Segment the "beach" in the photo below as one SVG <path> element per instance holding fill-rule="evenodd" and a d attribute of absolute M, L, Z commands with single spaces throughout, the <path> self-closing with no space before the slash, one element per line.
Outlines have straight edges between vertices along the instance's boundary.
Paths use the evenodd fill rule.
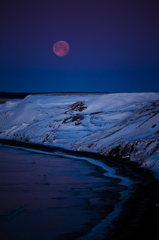
<path fill-rule="evenodd" d="M 110 214 L 115 207 L 115 204 L 118 204 L 122 191 L 126 190 L 127 186 L 120 185 L 121 179 L 123 177 L 131 179 L 133 183 L 128 195 L 122 205 L 122 209 L 119 213 L 111 222 L 105 233 L 107 237 L 102 236 L 102 239 L 108 239 L 112 240 L 119 239 L 133 239 L 137 236 L 156 240 L 158 236 L 157 227 L 157 221 L 159 209 L 157 204 L 159 201 L 159 197 L 156 189 L 158 189 L 158 181 L 151 172 L 151 171 L 140 167 L 133 163 L 126 161 L 123 165 L 123 160 L 117 159 L 113 161 L 104 157 L 99 160 L 100 156 L 89 153 L 92 160 L 93 155 L 95 160 L 103 162 L 110 167 L 114 166 L 118 175 L 118 179 L 115 177 L 110 187 L 115 189 L 113 195 L 114 200 L 108 201 L 107 196 L 110 194 L 105 194 L 105 191 L 101 191 L 100 196 L 104 202 L 95 210 L 96 214 L 86 223 L 87 228 L 83 228 L 84 234 L 74 233 L 64 233 L 61 239 L 77 239 L 86 235 L 97 225 Z M 11 223 L 11 219 L 4 221 L 5 218 L 10 215 L 14 223 L 12 227 L 13 232 L 15 232 L 16 225 L 20 226 L 17 222 L 19 217 L 25 215 L 27 205 L 29 205 L 25 197 L 25 203 L 14 209 L 7 210 L 9 215 L 4 218 L 4 214 L 1 213 L 1 221 L 5 224 Z M 46 151 L 47 147 L 42 148 L 41 145 L 36 144 L 32 144 L 32 150 L 31 148 L 31 144 L 23 143 L 19 143 L 15 141 L 8 141 L 8 144 L 23 148 L 30 149 L 29 151 L 38 151 L 33 153 L 33 156 L 37 154 L 41 151 Z M 77 202 L 77 197 L 81 195 L 83 187 L 71 186 L 70 188 L 73 193 L 75 198 L 75 202 Z M 103 171 L 100 167 L 96 166 L 94 171 L 89 175 L 95 176 L 102 179 Z M 51 200 L 61 205 L 63 200 L 63 196 L 52 197 L 52 193 L 48 193 Z M 93 208 L 91 208 L 87 200 L 87 204 L 79 203 L 79 206 L 84 206 L 85 210 L 88 211 L 86 215 L 92 214 Z M 32 208 L 37 207 L 36 197 L 33 193 L 35 190 L 33 186 L 29 190 L 33 195 L 34 201 L 31 201 Z M 44 181 L 46 174 L 43 174 L 43 179 L 40 184 L 47 189 L 52 185 L 48 181 Z M 74 156 L 77 162 L 77 157 L 84 157 L 84 153 L 72 152 L 72 158 Z M 8 236 L 7 240 L 17 239 L 21 239 L 19 235 L 14 235 Z M 44 211 L 43 216 L 46 220 L 50 215 L 49 211 Z M 36 215 L 34 212 L 34 222 L 36 222 L 36 217 L 41 218 L 37 209 Z M 72 166 L 75 171 L 80 170 L 74 162 Z M 37 182 L 37 178 L 26 177 L 30 181 Z M 64 149 L 61 153 L 61 157 L 69 154 Z M 37 165 L 36 161 L 32 161 L 29 166 L 33 167 Z M 27 176 L 27 168 L 23 167 L 23 175 Z M 91 189 L 93 183 L 89 179 L 90 186 L 86 186 Z M 16 163 L 17 159 L 15 162 L 15 168 L 16 170 L 20 162 Z M 79 207 L 78 212 L 82 215 L 81 209 L 84 208 Z M 103 186 L 107 186 L 108 182 L 102 182 Z M 84 160 L 84 164 L 89 165 L 90 163 Z M 78 230 L 80 224 L 79 223 L 75 226 Z M 17 212 L 17 216 L 13 215 L 13 211 Z M 20 231 L 22 235 L 24 229 L 22 227 Z M 48 147 L 48 153 L 51 154 L 51 150 Z M 10 194 L 12 195 L 14 191 L 14 187 Z M 89 157 L 85 152 L 85 158 Z M 12 166 L 10 172 L 14 172 Z M 101 239 L 95 235 L 95 239 Z M 55 220 L 49 218 L 53 223 Z M 5 238 L 5 228 L 3 228 L 4 234 Z M 19 151 L 19 149 L 14 149 L 14 151 Z M 18 184 L 22 183 L 18 179 Z M 4 201 L 4 206 L 8 202 Z M 14 203 L 13 198 L 10 202 Z M 6 144 L 7 139 L 3 142 Z M 4 192 L 7 190 L 3 187 Z M 3 154 L 5 155 L 9 154 L 7 149 L 7 154 Z M 27 152 L 23 150 L 20 149 L 20 151 Z M 42 152 L 39 156 L 43 156 Z M 70 179 L 70 171 L 68 175 Z M 30 182 L 29 186 L 33 185 Z M 3 209 L 6 211 L 7 207 Z M 45 170 L 45 167 L 41 169 Z M 40 239 L 38 235 L 37 239 Z M 91 239 L 90 237 L 85 239 Z M 51 149 L 55 152 L 55 150 Z M 3 215 L 3 221 L 2 220 Z"/>

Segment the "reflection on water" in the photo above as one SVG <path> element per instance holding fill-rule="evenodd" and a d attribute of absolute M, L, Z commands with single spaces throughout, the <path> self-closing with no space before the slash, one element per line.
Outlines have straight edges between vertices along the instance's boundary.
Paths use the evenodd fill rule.
<path fill-rule="evenodd" d="M 9 240 L 20 239 L 26 240 L 31 239 L 38 240 L 75 239 L 88 233 L 95 226 L 104 219 L 107 215 L 113 211 L 115 203 L 119 202 L 120 192 L 125 189 L 122 185 L 118 185 L 120 179 L 114 178 L 109 178 L 103 175 L 104 172 L 101 167 L 94 166 L 86 161 L 61 157 L 52 156 L 45 154 L 32 153 L 14 148 L 0 147 L 0 154 L 1 156 L 0 163 L 0 238 Z"/>

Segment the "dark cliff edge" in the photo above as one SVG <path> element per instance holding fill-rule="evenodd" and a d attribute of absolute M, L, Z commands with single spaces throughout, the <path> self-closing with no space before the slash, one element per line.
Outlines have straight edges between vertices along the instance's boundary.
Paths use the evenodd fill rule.
<path fill-rule="evenodd" d="M 88 157 L 101 160 L 106 164 L 111 167 L 115 167 L 118 174 L 124 176 L 128 177 L 134 181 L 135 183 L 133 187 L 131 195 L 125 203 L 124 203 L 122 212 L 120 214 L 113 222 L 110 227 L 110 232 L 109 236 L 107 236 L 106 240 L 121 240 L 148 239 L 155 240 L 159 239 L 158 225 L 159 211 L 159 180 L 155 176 L 153 171 L 142 167 L 137 163 L 128 161 L 129 159 L 114 158 L 106 157 L 106 156 L 90 152 L 86 152 L 69 150 L 61 148 L 55 146 L 51 147 L 43 144 L 29 143 L 14 140 L 0 139 L 0 143 L 3 145 L 17 146 L 25 148 L 40 150 L 50 152 L 60 151 L 61 153 L 66 154 L 82 157 Z"/>

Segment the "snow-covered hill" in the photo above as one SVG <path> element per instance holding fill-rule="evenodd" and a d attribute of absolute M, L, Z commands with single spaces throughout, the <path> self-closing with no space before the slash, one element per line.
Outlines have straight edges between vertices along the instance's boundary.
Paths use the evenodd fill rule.
<path fill-rule="evenodd" d="M 139 161 L 143 166 L 152 167 L 159 172 L 159 167 L 157 163 L 159 159 L 159 93 L 120 93 L 116 94 L 66 94 L 58 96 L 50 95 L 28 95 L 24 100 L 8 101 L 0 106 L 0 138 L 21 140 L 20 141 L 41 143 L 54 146 L 62 147 L 68 149 L 89 151 L 99 153 L 108 156 L 119 156 L 123 158 L 130 158 L 131 161 Z"/>

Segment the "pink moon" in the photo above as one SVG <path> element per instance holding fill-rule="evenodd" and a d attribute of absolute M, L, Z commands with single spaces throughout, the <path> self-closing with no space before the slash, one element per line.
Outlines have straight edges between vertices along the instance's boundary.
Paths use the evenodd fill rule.
<path fill-rule="evenodd" d="M 67 42 L 63 41 L 57 41 L 53 46 L 53 51 L 56 55 L 61 57 L 67 55 L 69 53 L 70 49 L 69 44 Z"/>

